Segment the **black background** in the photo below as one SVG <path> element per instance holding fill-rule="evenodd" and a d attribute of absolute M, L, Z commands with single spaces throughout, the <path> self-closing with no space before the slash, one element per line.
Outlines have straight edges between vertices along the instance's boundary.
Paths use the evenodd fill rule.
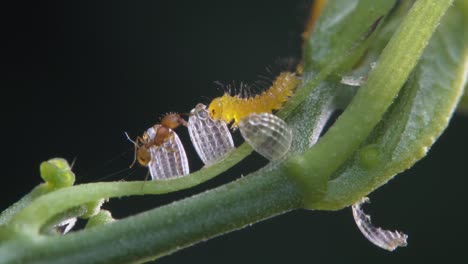
<path fill-rule="evenodd" d="M 123 137 L 123 130 L 134 136 L 158 121 L 159 116 L 167 111 L 187 112 L 199 102 L 208 103 L 210 99 L 223 93 L 213 82 L 251 81 L 277 58 L 296 57 L 300 54 L 299 36 L 306 16 L 307 1 L 234 1 L 204 1 L 200 3 L 193 1 L 60 1 L 54 2 L 37 1 L 30 3 L 16 1 L 15 6 L 2 4 L 1 70 L 2 74 L 2 143 L 3 149 L 0 205 L 2 209 L 14 202 L 40 182 L 38 167 L 41 161 L 57 156 L 76 161 L 74 168 L 78 183 L 98 181 L 102 177 L 126 168 L 132 160 L 132 145 Z M 372 202 L 367 208 L 376 224 L 389 229 L 399 229 L 409 234 L 409 246 L 390 253 L 373 246 L 360 233 L 354 223 L 349 209 L 333 212 L 295 211 L 197 245 L 161 259 L 159 263 L 185 263 L 189 262 L 222 263 L 256 262 L 283 263 L 342 263 L 347 261 L 368 263 L 409 263 L 418 260 L 444 260 L 467 259 L 465 252 L 467 232 L 466 196 L 467 176 L 465 168 L 468 130 L 467 117 L 455 114 L 449 127 L 424 159 L 413 167 L 370 195 Z M 116 199 L 105 205 L 118 219 L 232 180 L 252 167 L 247 163 L 243 167 L 193 190 L 162 196 Z M 138 169 L 133 175 L 121 174 L 107 180 L 142 180 L 146 174 L 145 169 Z M 201 165 L 192 149 L 188 148 L 191 169 L 198 169 Z M 188 146 L 187 133 L 182 130 L 178 133 Z"/>

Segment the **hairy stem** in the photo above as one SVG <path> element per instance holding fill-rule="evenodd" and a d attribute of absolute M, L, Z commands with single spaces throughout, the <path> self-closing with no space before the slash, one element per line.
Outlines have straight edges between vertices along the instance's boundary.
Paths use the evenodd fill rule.
<path fill-rule="evenodd" d="M 227 157 L 218 163 L 191 174 L 178 178 L 168 180 L 148 181 L 96 183 L 83 184 L 64 188 L 38 198 L 31 203 L 28 207 L 18 213 L 13 217 L 13 221 L 18 225 L 24 226 L 21 231 L 37 233 L 40 228 L 51 217 L 70 208 L 92 202 L 102 199 L 134 195 L 157 194 L 161 194 L 189 188 L 195 186 L 212 178 L 230 168 L 248 155 L 252 150 L 249 145 L 243 144 Z"/>
<path fill-rule="evenodd" d="M 15 244 L 8 245 L 16 250 L 6 247 L 0 248 L 0 254 L 5 262 L 13 260 L 20 262 L 27 262 L 32 260 L 47 263 L 84 263 L 104 261 L 114 263 L 119 263 L 153 258 L 165 255 L 197 242 L 234 230 L 238 229 L 261 220 L 299 207 L 302 202 L 295 186 L 279 172 L 272 172 L 268 175 L 253 175 L 242 178 L 234 182 L 187 199 L 102 226 L 98 226 L 61 237 L 42 237 L 32 242 L 30 238 L 23 241 L 21 247 Z"/>
<path fill-rule="evenodd" d="M 326 193 L 326 184 L 331 174 L 342 165 L 367 137 L 382 118 L 404 84 L 420 57 L 441 18 L 453 1 L 449 0 L 433 1 L 418 0 L 414 5 L 400 27 L 382 53 L 376 67 L 372 70 L 366 83 L 359 90 L 346 110 L 324 136 L 309 150 L 303 155 L 295 157 L 290 163 L 291 174 L 307 197 L 305 206 L 309 208 L 320 208 L 320 198 Z M 321 189 L 317 189 L 317 185 L 322 185 Z"/>
<path fill-rule="evenodd" d="M 27 207 L 17 213 L 8 224 L 0 228 L 0 237 L 15 238 L 4 242 L 0 248 L 0 262 L 81 263 L 142 261 L 156 258 L 218 235 L 241 228 L 266 218 L 301 207 L 312 208 L 325 208 L 320 199 L 326 188 L 330 175 L 348 159 L 371 132 L 387 110 L 413 69 L 439 20 L 452 1 L 448 0 L 435 1 L 418 0 L 398 31 L 382 54 L 376 68 L 371 72 L 367 84 L 362 87 L 349 106 L 325 136 L 311 149 L 282 163 L 272 163 L 259 171 L 234 182 L 189 198 L 121 220 L 62 236 L 53 237 L 40 235 L 39 230 L 51 217 L 72 207 L 105 198 L 122 196 L 163 193 L 193 186 L 225 170 L 250 153 L 250 147 L 243 147 L 224 161 L 211 167 L 179 179 L 166 181 L 119 183 L 96 183 L 64 188 L 37 198 Z M 327 67 L 299 91 L 285 110 L 284 115 L 294 114 L 294 110 L 300 105 L 310 92 L 316 86 L 338 67 L 339 63 Z M 355 197 L 346 197 L 345 205 Z"/>
<path fill-rule="evenodd" d="M 13 218 L 15 214 L 21 210 L 26 207 L 34 200 L 38 197 L 47 193 L 53 190 L 54 189 L 50 188 L 47 184 L 41 184 L 33 189 L 31 192 L 24 196 L 18 201 L 3 211 L 0 215 L 0 225 L 2 225 L 6 224 Z"/>

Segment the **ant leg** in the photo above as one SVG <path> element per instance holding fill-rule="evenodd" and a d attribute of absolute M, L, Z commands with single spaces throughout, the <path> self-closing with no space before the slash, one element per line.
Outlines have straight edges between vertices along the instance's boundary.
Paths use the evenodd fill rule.
<path fill-rule="evenodd" d="M 136 163 L 137 156 L 137 152 L 138 144 L 137 146 L 138 138 L 140 137 L 137 137 L 136 141 L 132 140 L 128 134 L 127 132 L 124 132 L 125 135 L 128 140 L 132 143 L 133 143 L 134 147 L 134 159 L 132 163 L 130 164 L 129 168 L 132 168 L 135 163 Z"/>
<path fill-rule="evenodd" d="M 129 167 L 132 168 L 135 164 L 137 160 L 137 152 L 139 148 L 139 143 L 142 143 L 143 141 L 143 139 L 142 138 L 138 136 L 134 142 L 134 159 L 132 163 L 131 163 Z"/>
<path fill-rule="evenodd" d="M 180 117 L 179 122 L 180 124 L 186 127 L 187 127 L 188 123 L 187 122 L 184 118 Z M 181 115 L 189 117 L 191 114 L 189 113 L 178 113 Z"/>
<path fill-rule="evenodd" d="M 150 172 L 149 169 L 146 174 L 145 178 L 141 186 L 140 192 L 141 191 L 143 190 L 147 180 L 148 180 Z"/>
<path fill-rule="evenodd" d="M 135 145 L 134 150 L 134 159 L 132 163 L 130 164 L 129 168 L 131 168 L 135 165 L 137 158 L 137 148 Z"/>
<path fill-rule="evenodd" d="M 176 161 L 180 161 L 180 158 L 179 151 L 174 150 L 173 153 L 174 153 L 175 159 Z M 179 165 L 181 164 L 177 164 L 176 169 L 178 174 L 182 174 L 182 171 L 179 171 L 180 166 Z M 175 141 L 175 138 L 173 133 L 172 136 L 170 139 L 171 141 Z M 173 142 L 171 142 L 173 146 L 174 145 Z"/>
<path fill-rule="evenodd" d="M 171 131 L 169 136 L 168 141 L 170 141 L 171 145 L 173 146 L 175 142 L 174 143 L 175 137 L 175 133 L 172 131 Z M 161 147 L 165 150 L 169 152 L 173 153 L 177 151 L 177 149 L 167 147 L 162 145 Z"/>
<path fill-rule="evenodd" d="M 170 153 L 174 153 L 177 152 L 177 149 L 173 148 L 165 147 L 166 146 L 161 146 L 161 148 L 162 148 L 166 151 Z"/>
<path fill-rule="evenodd" d="M 148 170 L 145 176 L 144 182 L 145 181 L 146 182 L 149 178 L 150 171 Z"/>
<path fill-rule="evenodd" d="M 165 147 L 164 147 L 165 150 L 169 152 L 174 154 L 176 162 L 180 160 L 180 157 L 178 149 L 171 148 Z M 175 144 L 175 133 L 172 131 L 171 130 L 170 136 L 168 140 L 169 140 L 172 146 L 176 145 Z M 176 169 L 178 174 L 182 174 L 182 171 L 179 171 L 179 163 L 176 167 Z"/>

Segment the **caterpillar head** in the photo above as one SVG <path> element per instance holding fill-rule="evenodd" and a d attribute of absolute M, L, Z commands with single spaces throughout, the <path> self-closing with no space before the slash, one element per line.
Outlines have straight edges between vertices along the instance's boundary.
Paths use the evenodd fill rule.
<path fill-rule="evenodd" d="M 219 97 L 212 100 L 208 108 L 208 111 L 211 118 L 216 120 L 222 118 L 223 110 L 223 104 L 222 97 Z"/>

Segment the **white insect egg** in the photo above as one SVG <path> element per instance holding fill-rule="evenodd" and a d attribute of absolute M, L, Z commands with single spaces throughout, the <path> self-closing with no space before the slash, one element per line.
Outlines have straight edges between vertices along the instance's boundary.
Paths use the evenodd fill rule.
<path fill-rule="evenodd" d="M 167 179 L 179 177 L 189 173 L 189 166 L 185 150 L 178 136 L 174 131 L 170 130 L 173 136 L 167 140 L 160 146 L 150 146 L 151 159 L 148 166 L 152 180 L 161 179 Z M 155 125 L 146 131 L 149 137 L 149 140 L 153 140 L 160 125 Z"/>
<path fill-rule="evenodd" d="M 254 114 L 249 115 L 240 121 L 239 126 L 240 131 L 244 139 L 251 145 L 253 149 L 266 158 L 270 160 L 276 160 L 281 158 L 289 151 L 292 140 L 292 131 L 285 121 L 274 115 L 269 113 Z"/>
<path fill-rule="evenodd" d="M 213 120 L 209 115 L 205 105 L 199 103 L 195 108 L 191 110 L 187 126 L 192 143 L 201 160 L 207 165 L 211 164 L 222 158 L 227 153 L 234 148 L 232 136 L 225 122 L 221 120 Z"/>
<path fill-rule="evenodd" d="M 366 238 L 371 242 L 377 246 L 386 250 L 391 251 L 395 250 L 398 247 L 403 247 L 407 246 L 407 240 L 408 236 L 402 232 L 385 230 L 381 228 L 373 226 L 370 219 L 370 216 L 365 214 L 362 209 L 362 205 L 367 202 L 369 202 L 369 198 L 365 197 L 358 202 L 352 206 L 352 210 L 354 219 L 359 229 Z"/>

